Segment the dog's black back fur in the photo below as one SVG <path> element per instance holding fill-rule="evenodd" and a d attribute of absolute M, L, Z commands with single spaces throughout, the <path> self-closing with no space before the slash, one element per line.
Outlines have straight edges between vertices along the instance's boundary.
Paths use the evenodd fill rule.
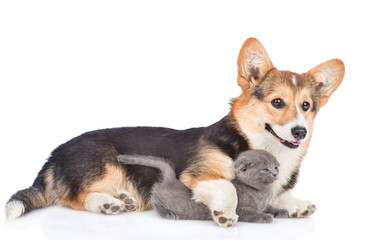
<path fill-rule="evenodd" d="M 159 180 L 159 173 L 157 169 L 134 165 L 122 165 L 117 160 L 118 155 L 122 154 L 137 155 L 149 155 L 166 159 L 174 169 L 178 177 L 181 172 L 194 161 L 198 146 L 203 138 L 205 143 L 216 147 L 231 158 L 235 158 L 239 153 L 249 149 L 248 144 L 231 123 L 231 114 L 209 127 L 195 128 L 184 130 L 178 130 L 156 127 L 138 127 L 106 129 L 88 132 L 74 138 L 55 149 L 35 180 L 32 187 L 44 195 L 44 199 L 38 203 L 28 199 L 27 189 L 19 191 L 8 200 L 18 200 L 25 203 L 25 213 L 36 208 L 52 205 L 62 199 L 71 201 L 75 201 L 80 193 L 97 181 L 103 178 L 106 173 L 106 164 L 120 165 L 126 174 L 127 180 L 131 181 L 140 194 L 147 202 L 150 198 L 150 194 L 153 184 Z M 46 189 L 48 184 L 46 177 L 48 171 L 52 171 L 53 183 L 52 188 L 65 188 L 68 194 L 61 196 L 57 194 L 65 191 L 55 191 L 55 196 L 45 196 Z M 50 195 L 54 191 L 48 191 Z M 32 202 L 26 205 L 28 201 Z"/>

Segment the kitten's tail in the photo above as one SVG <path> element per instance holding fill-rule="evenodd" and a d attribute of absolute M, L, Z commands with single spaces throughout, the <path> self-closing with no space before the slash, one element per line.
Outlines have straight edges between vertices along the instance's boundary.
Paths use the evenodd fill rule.
<path fill-rule="evenodd" d="M 126 155 L 119 155 L 118 157 L 118 161 L 124 163 L 124 164 L 137 165 L 141 165 L 143 166 L 155 168 L 161 171 L 162 175 L 162 181 L 168 181 L 172 180 L 177 181 L 176 176 L 176 174 L 172 167 L 167 163 L 165 159 L 157 157 L 152 156 L 140 155 L 130 155 L 124 154 Z"/>
<path fill-rule="evenodd" d="M 28 188 L 19 191 L 12 195 L 8 201 L 5 208 L 6 220 L 9 221 L 19 217 L 35 209 L 44 207 L 48 206 L 47 200 L 46 200 L 44 187 L 45 183 L 44 180 L 44 172 L 49 168 L 49 164 L 45 164 L 45 165 L 39 173 L 32 186 Z"/>

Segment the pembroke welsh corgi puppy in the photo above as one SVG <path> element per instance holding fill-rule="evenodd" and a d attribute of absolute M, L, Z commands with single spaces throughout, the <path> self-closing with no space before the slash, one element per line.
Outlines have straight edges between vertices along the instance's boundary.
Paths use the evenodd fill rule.
<path fill-rule="evenodd" d="M 320 108 L 326 104 L 329 98 L 342 82 L 345 70 L 343 62 L 338 59 L 329 60 L 302 74 L 279 70 L 274 67 L 265 49 L 257 39 L 249 38 L 243 45 L 239 53 L 237 82 L 243 92 L 232 101 L 231 110 L 224 118 L 210 126 L 183 130 L 154 127 L 141 127 L 106 129 L 88 132 L 74 138 L 55 149 L 39 173 L 31 187 L 19 191 L 12 196 L 6 206 L 6 215 L 8 219 L 14 219 L 34 209 L 55 205 L 66 206 L 74 209 L 106 214 L 117 214 L 123 211 L 142 211 L 151 208 L 150 199 L 151 188 L 159 178 L 159 172 L 155 169 L 134 165 L 125 165 L 117 161 L 118 154 L 134 154 L 161 157 L 165 159 L 173 166 L 180 181 L 192 190 L 193 199 L 208 206 L 215 222 L 221 226 L 231 226 L 237 222 L 236 212 L 237 196 L 234 186 L 230 182 L 234 177 L 233 159 L 244 151 L 252 149 L 263 149 L 274 155 L 280 164 L 279 178 L 274 184 L 271 205 L 288 210 L 291 217 L 305 217 L 311 215 L 316 209 L 313 203 L 294 198 L 289 191 L 295 186 L 301 163 L 306 153 L 312 134 L 314 120 Z"/>

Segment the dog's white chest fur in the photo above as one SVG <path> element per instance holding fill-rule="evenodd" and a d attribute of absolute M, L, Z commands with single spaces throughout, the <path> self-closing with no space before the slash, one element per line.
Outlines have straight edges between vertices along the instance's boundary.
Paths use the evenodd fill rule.
<path fill-rule="evenodd" d="M 297 149 L 290 149 L 284 146 L 279 142 L 274 139 L 276 138 L 268 132 L 262 133 L 255 133 L 257 134 L 249 133 L 247 135 L 250 140 L 253 149 L 258 149 L 267 151 L 273 155 L 277 159 L 280 164 L 278 178 L 273 185 L 273 198 L 279 194 L 284 186 L 286 186 L 290 180 L 292 175 L 298 169 L 301 160 L 305 153 L 307 149 L 304 147 L 300 147 Z"/>

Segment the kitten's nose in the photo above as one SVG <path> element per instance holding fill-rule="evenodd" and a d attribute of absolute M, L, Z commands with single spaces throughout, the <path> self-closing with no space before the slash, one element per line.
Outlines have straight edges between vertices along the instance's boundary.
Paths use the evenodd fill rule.
<path fill-rule="evenodd" d="M 297 141 L 301 140 L 305 138 L 307 134 L 307 132 L 306 128 L 302 127 L 298 127 L 300 126 L 296 127 L 295 127 L 291 129 L 291 132 L 293 136 Z"/>

